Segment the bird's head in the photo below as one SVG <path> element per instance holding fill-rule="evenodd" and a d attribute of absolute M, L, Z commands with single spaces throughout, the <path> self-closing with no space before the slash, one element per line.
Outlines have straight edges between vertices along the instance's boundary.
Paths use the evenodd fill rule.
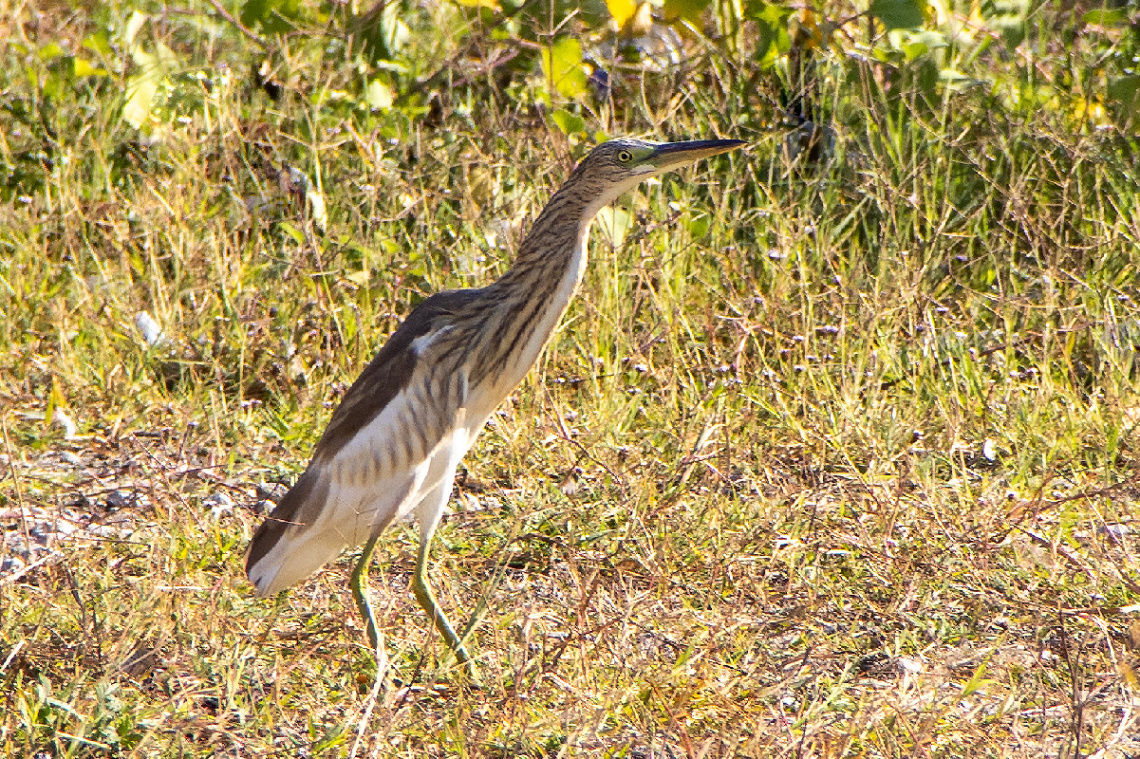
<path fill-rule="evenodd" d="M 587 217 L 592 217 L 594 213 L 640 182 L 644 180 L 687 165 L 701 159 L 736 149 L 747 143 L 739 140 L 707 140 L 667 143 L 657 143 L 632 139 L 618 139 L 603 143 L 592 150 L 577 166 L 572 176 L 575 183 L 588 188 L 594 196 L 587 209 Z"/>

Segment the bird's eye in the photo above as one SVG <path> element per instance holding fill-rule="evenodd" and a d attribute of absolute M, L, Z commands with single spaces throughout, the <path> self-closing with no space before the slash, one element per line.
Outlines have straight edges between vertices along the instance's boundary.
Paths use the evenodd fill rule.
<path fill-rule="evenodd" d="M 617 158 L 620 162 L 625 163 L 630 162 L 633 158 L 632 153 L 627 150 L 622 150 L 617 154 Z"/>

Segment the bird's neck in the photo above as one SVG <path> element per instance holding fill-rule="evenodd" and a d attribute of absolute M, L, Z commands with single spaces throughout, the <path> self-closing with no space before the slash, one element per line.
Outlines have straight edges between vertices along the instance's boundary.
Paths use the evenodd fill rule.
<path fill-rule="evenodd" d="M 510 295 L 527 301 L 545 303 L 546 309 L 556 311 L 551 331 L 567 306 L 584 272 L 587 261 L 586 243 L 590 224 L 597 210 L 590 208 L 572 182 L 568 182 L 551 199 L 535 221 L 520 247 L 515 260 L 507 272 L 491 286 L 503 290 L 503 295 Z"/>
<path fill-rule="evenodd" d="M 515 260 L 500 281 L 529 287 L 537 276 L 547 280 L 552 274 L 556 277 L 572 264 L 577 247 L 583 246 L 593 214 L 587 218 L 587 206 L 568 183 L 554 195 L 532 225 L 530 231 L 522 242 Z"/>
<path fill-rule="evenodd" d="M 505 351 L 496 371 L 495 385 L 503 395 L 517 384 L 535 362 L 556 328 L 582 278 L 587 261 L 586 245 L 589 226 L 596 211 L 580 200 L 581 195 L 568 182 L 551 200 L 536 220 L 520 247 L 515 261 L 503 276 L 487 288 L 495 305 L 494 314 L 486 317 L 486 322 L 499 341 L 495 349 Z"/>

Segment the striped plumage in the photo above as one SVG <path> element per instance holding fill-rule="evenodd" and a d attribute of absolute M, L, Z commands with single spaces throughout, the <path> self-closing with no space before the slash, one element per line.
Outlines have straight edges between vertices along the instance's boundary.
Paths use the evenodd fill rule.
<path fill-rule="evenodd" d="M 586 263 L 586 240 L 590 224 L 599 209 L 645 178 L 745 144 L 736 140 L 659 144 L 633 140 L 615 140 L 596 147 L 579 165 L 537 218 L 510 269 L 498 280 L 480 289 L 447 291 L 429 297 L 413 310 L 350 388 L 317 445 L 308 468 L 253 535 L 245 567 L 260 596 L 271 595 L 304 579 L 346 548 L 370 541 L 360 562 L 368 562 L 375 537 L 393 521 L 412 514 L 420 521 L 420 551 L 413 583 L 414 593 L 463 662 L 469 657 L 426 585 L 427 547 L 452 489 L 456 467 L 497 405 L 522 381 L 556 328 L 581 279 Z M 375 628 L 361 588 L 353 587 L 373 637 Z"/>

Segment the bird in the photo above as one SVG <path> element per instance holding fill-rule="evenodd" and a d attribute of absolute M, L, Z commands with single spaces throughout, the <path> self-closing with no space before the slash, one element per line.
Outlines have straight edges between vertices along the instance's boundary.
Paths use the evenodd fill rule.
<path fill-rule="evenodd" d="M 378 659 L 383 648 L 367 592 L 367 572 L 378 537 L 393 522 L 414 516 L 419 522 L 418 554 L 412 580 L 412 593 L 458 660 L 474 671 L 470 654 L 434 596 L 427 579 L 430 543 L 452 492 L 457 467 L 498 405 L 518 386 L 549 342 L 581 281 L 586 266 L 588 231 L 598 211 L 644 180 L 745 145 L 743 140 L 719 139 L 661 143 L 625 138 L 603 142 L 586 155 L 537 217 L 506 272 L 485 287 L 443 291 L 426 298 L 413 309 L 349 388 L 317 443 L 307 468 L 252 534 L 244 567 L 258 597 L 272 596 L 310 576 L 345 550 L 365 543 L 350 580 L 351 590 Z"/>

